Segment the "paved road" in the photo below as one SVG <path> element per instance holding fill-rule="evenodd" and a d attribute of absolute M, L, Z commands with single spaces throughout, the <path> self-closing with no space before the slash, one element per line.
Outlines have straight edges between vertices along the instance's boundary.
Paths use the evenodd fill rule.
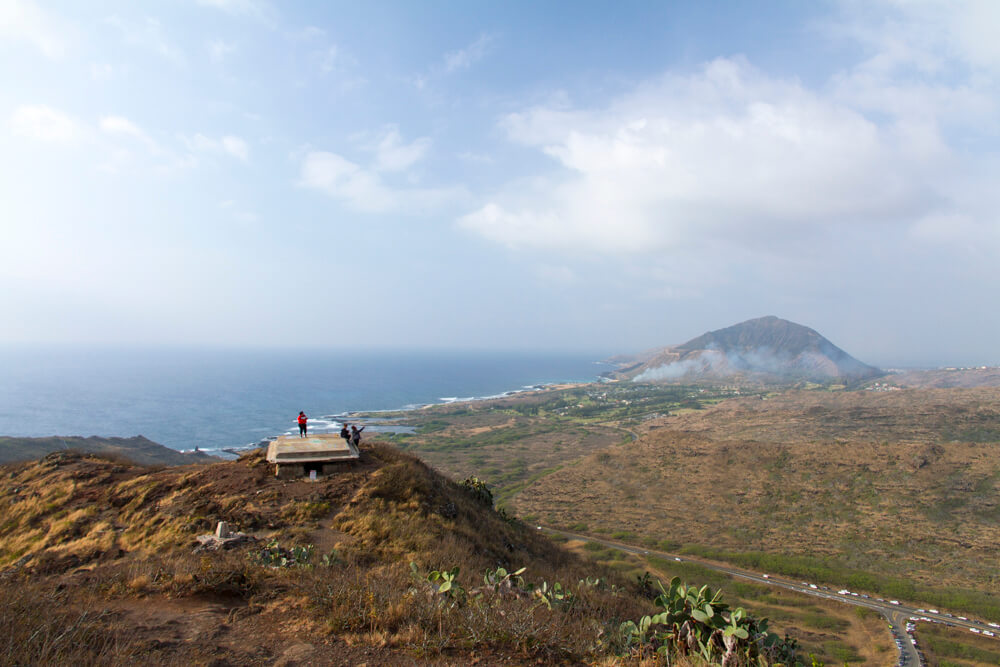
<path fill-rule="evenodd" d="M 700 559 L 625 544 L 603 538 L 539 526 L 539 530 L 569 538 L 593 542 L 612 548 L 642 556 L 651 555 L 669 559 L 696 563 L 701 566 L 761 584 L 776 586 L 802 593 L 846 604 L 873 609 L 888 619 L 894 636 L 902 640 L 901 657 L 906 656 L 905 665 L 920 665 L 919 654 L 913 640 L 905 631 L 905 626 L 910 616 L 968 629 L 974 628 L 981 631 L 1000 632 L 997 628 L 982 622 L 930 613 L 926 610 L 904 604 L 895 604 L 876 598 L 867 598 L 860 595 L 843 595 L 824 587 L 813 587 L 804 582 L 796 582 L 783 577 L 756 573 Z"/>
<path fill-rule="evenodd" d="M 611 422 L 595 422 L 594 425 L 602 426 L 606 426 L 610 428 L 614 428 L 618 430 L 626 432 L 631 437 L 631 441 L 634 442 L 638 440 L 639 436 L 636 432 L 629 429 L 620 425 L 618 422 L 615 421 Z"/>

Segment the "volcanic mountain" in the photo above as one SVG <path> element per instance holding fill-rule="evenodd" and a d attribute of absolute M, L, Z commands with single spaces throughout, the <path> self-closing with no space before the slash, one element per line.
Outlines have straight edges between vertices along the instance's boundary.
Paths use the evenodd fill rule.
<path fill-rule="evenodd" d="M 618 369 L 617 376 L 638 381 L 659 382 L 712 380 L 740 378 L 753 381 L 793 379 L 827 380 L 834 379 L 857 380 L 880 376 L 882 371 L 857 360 L 836 346 L 813 329 L 772 316 L 766 316 L 707 333 L 680 345 L 650 351 L 636 357 Z"/>

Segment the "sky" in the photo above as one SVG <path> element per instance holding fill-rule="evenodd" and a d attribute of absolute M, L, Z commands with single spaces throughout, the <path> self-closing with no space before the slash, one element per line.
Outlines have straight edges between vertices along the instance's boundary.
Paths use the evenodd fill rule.
<path fill-rule="evenodd" d="M 236 0 L 0 2 L 0 343 L 511 349 L 629 352 L 675 343 L 751 318 L 772 314 L 812 327 L 861 360 L 879 365 L 1000 364 L 1000 3 L 992 0 L 799 2 L 279 2 Z"/>

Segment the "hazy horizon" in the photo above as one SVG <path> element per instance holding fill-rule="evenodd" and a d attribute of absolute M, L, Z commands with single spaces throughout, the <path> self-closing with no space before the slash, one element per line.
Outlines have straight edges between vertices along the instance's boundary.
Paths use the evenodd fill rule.
<path fill-rule="evenodd" d="M 331 349 L 602 350 L 618 355 L 683 342 L 706 332 L 770 313 L 814 329 L 854 357 L 879 367 L 1000 364 L 997 259 L 1000 255 L 1000 3 L 978 0 L 776 2 L 575 4 L 317 3 L 258 0 L 193 0 L 159 3 L 0 0 L 0 314 L 0 345 L 55 344 Z"/>
<path fill-rule="evenodd" d="M 492 355 L 496 356 L 539 357 L 590 357 L 596 365 L 613 357 L 639 354 L 650 350 L 678 345 L 687 341 L 675 341 L 660 345 L 642 348 L 604 350 L 592 348 L 531 347 L 513 348 L 473 346 L 414 346 L 408 347 L 396 345 L 348 346 L 202 343 L 133 343 L 25 342 L 0 342 L 0 354 L 28 350 L 43 352 L 59 351 L 66 352 L 119 352 L 147 354 L 189 352 L 193 354 L 218 353 L 299 353 L 303 355 L 336 353 L 341 354 L 438 356 L 452 358 L 465 356 L 476 357 Z M 951 367 L 999 367 L 1000 362 L 987 359 L 980 360 L 969 358 L 943 359 L 930 354 L 924 357 L 890 359 L 884 362 L 860 358 L 849 350 L 843 350 L 860 361 L 884 370 L 891 369 L 918 370 Z"/>

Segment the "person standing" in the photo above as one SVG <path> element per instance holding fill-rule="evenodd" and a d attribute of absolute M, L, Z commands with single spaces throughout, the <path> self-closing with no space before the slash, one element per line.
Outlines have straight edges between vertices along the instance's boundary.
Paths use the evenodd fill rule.
<path fill-rule="evenodd" d="M 297 421 L 299 428 L 300 437 L 306 437 L 307 433 L 307 422 L 308 418 L 302 410 L 298 416 Z"/>
<path fill-rule="evenodd" d="M 366 426 L 362 426 L 359 430 L 356 426 L 351 426 L 351 441 L 355 447 L 359 447 L 358 446 L 361 440 L 361 430 L 362 432 Z"/>
<path fill-rule="evenodd" d="M 345 422 L 342 427 L 340 431 L 340 437 L 345 440 L 345 444 L 350 444 L 351 438 L 351 434 L 349 430 L 349 425 Z"/>

